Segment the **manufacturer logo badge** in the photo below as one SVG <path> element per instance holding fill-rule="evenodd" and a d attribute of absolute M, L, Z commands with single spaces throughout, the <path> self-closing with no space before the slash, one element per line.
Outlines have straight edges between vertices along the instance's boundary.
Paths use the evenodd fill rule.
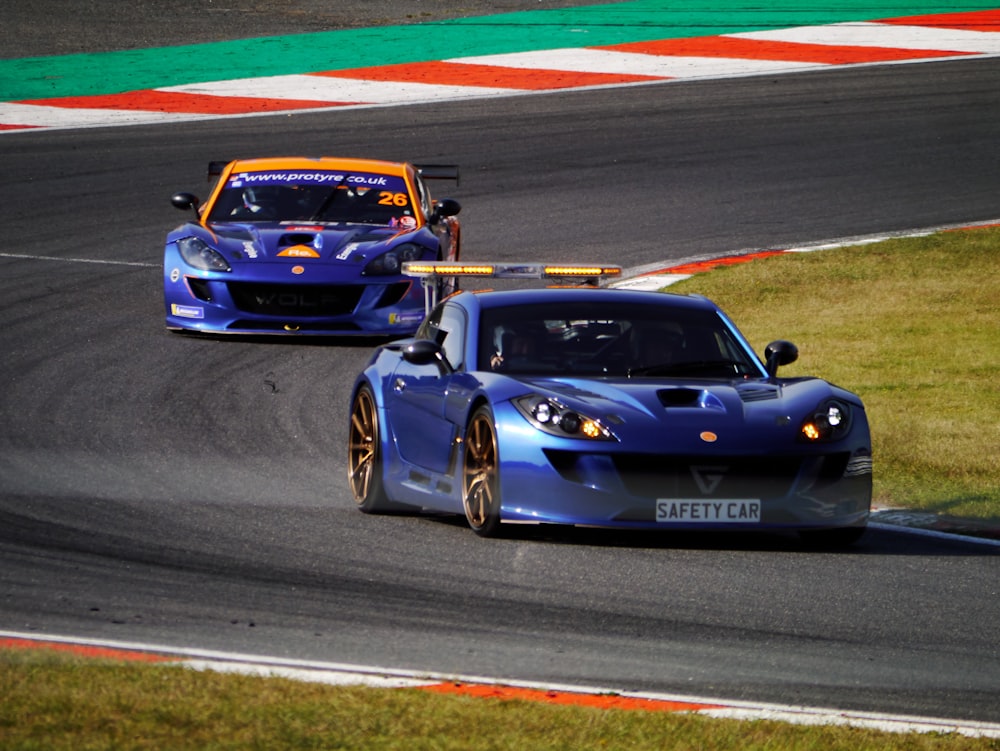
<path fill-rule="evenodd" d="M 708 431 L 704 431 L 700 433 L 700 438 L 704 441 L 709 443 L 713 443 L 718 440 L 718 436 L 714 432 Z"/>
<path fill-rule="evenodd" d="M 717 489 L 729 468 L 726 466 L 694 466 L 693 464 L 690 468 L 691 474 L 701 493 L 705 495 L 710 495 Z"/>
<path fill-rule="evenodd" d="M 304 273 L 305 269 L 302 265 L 296 265 L 291 268 L 291 271 L 293 274 L 300 275 Z"/>

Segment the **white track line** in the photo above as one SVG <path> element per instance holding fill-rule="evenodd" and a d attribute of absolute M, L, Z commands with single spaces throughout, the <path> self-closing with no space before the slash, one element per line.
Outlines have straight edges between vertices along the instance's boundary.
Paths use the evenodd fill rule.
<path fill-rule="evenodd" d="M 156 91 L 207 95 L 261 98 L 273 100 L 289 99 L 336 103 L 379 104 L 402 104 L 449 99 L 508 96 L 511 89 L 470 86 L 454 86 L 420 83 L 390 82 L 308 74 L 275 76 L 190 84 L 160 88 Z"/>
<path fill-rule="evenodd" d="M 177 657 L 181 663 L 194 669 L 248 674 L 265 677 L 276 676 L 337 685 L 362 685 L 389 688 L 427 686 L 442 683 L 461 683 L 504 686 L 549 692 L 590 695 L 614 695 L 634 699 L 707 705 L 705 709 L 693 711 L 713 717 L 755 720 L 767 719 L 806 725 L 837 725 L 871 728 L 889 732 L 954 733 L 972 737 L 1000 738 L 1000 723 L 831 709 L 827 708 L 727 700 L 709 697 L 654 692 L 620 691 L 612 688 L 501 680 L 479 676 L 453 675 L 253 655 L 206 650 L 177 648 L 145 643 L 79 638 L 30 632 L 0 631 L 0 638 L 8 638 L 138 652 Z"/>

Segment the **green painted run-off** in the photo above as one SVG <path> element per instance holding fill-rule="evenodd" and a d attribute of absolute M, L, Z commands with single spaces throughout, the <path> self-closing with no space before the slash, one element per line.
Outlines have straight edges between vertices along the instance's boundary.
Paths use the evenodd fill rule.
<path fill-rule="evenodd" d="M 743 0 L 634 0 L 627 2 L 564 9 L 528 11 L 400 26 L 391 26 L 114 52 L 0 60 L 0 101 L 107 94 L 210 81 L 312 72 L 525 51 L 617 44 L 636 41 L 703 36 L 749 31 L 997 8 L 997 0 L 825 0 L 816 8 L 804 7 L 803 0 L 754 3 Z"/>

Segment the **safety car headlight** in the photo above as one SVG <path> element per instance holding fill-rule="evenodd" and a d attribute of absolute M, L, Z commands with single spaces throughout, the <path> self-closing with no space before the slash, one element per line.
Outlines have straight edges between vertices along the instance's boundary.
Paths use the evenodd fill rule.
<path fill-rule="evenodd" d="M 220 271 L 227 272 L 231 271 L 231 266 L 221 254 L 198 237 L 186 237 L 177 241 L 177 247 L 183 259 L 191 266 L 197 269 L 208 271 Z"/>
<path fill-rule="evenodd" d="M 851 418 L 850 406 L 839 400 L 830 399 L 821 403 L 814 412 L 803 421 L 800 431 L 800 438 L 807 442 L 824 442 L 838 440 L 845 436 L 850 430 Z"/>
<path fill-rule="evenodd" d="M 404 243 L 374 258 L 365 266 L 363 273 L 367 275 L 400 275 L 403 262 L 423 260 L 429 249 L 413 243 Z"/>
<path fill-rule="evenodd" d="M 551 435 L 568 438 L 610 441 L 616 440 L 613 434 L 598 420 L 570 409 L 556 400 L 539 395 L 528 395 L 514 400 L 514 404 L 521 414 L 535 427 Z"/>

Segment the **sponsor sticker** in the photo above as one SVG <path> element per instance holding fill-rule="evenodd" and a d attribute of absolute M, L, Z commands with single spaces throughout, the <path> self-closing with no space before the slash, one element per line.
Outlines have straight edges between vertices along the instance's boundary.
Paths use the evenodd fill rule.
<path fill-rule="evenodd" d="M 336 260 L 346 260 L 361 244 L 357 242 L 350 242 L 344 246 L 344 247 L 336 256 Z"/>
<path fill-rule="evenodd" d="M 345 185 L 355 188 L 380 188 L 406 193 L 405 182 L 402 177 L 382 175 L 374 173 L 350 173 L 321 170 L 303 170 L 301 171 L 263 171 L 232 174 L 229 179 L 228 187 L 235 188 L 257 185 L 331 185 L 336 186 Z"/>
<path fill-rule="evenodd" d="M 413 324 L 417 324 L 421 323 L 424 317 L 423 312 L 408 312 L 404 313 L 391 313 L 389 316 L 389 323 L 394 325 Z"/>
<path fill-rule="evenodd" d="M 759 499 L 723 499 L 711 500 L 689 499 L 658 499 L 656 503 L 656 521 L 667 523 L 696 523 L 711 522 L 752 524 L 761 522 L 761 503 Z"/>
<path fill-rule="evenodd" d="M 279 252 L 277 255 L 283 257 L 314 258 L 321 258 L 320 254 L 314 249 L 304 245 L 294 245 L 296 246 L 291 246 Z"/>
<path fill-rule="evenodd" d="M 171 309 L 172 315 L 185 318 L 200 319 L 204 319 L 204 310 L 202 307 L 171 304 Z"/>

